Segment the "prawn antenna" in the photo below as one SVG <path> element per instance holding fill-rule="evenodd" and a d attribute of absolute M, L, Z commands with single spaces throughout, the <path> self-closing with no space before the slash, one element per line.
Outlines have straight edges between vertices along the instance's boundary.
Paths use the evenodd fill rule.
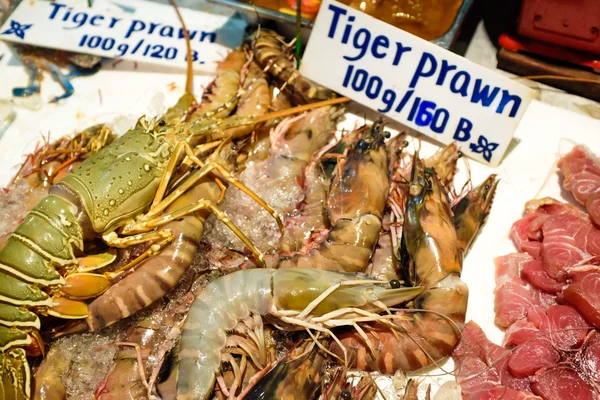
<path fill-rule="evenodd" d="M 188 31 L 183 18 L 175 0 L 170 0 L 177 14 L 179 20 L 181 24 L 186 44 L 187 56 L 187 63 L 186 82 L 185 89 L 186 93 L 192 94 L 193 90 L 193 59 L 192 54 L 191 43 Z"/>

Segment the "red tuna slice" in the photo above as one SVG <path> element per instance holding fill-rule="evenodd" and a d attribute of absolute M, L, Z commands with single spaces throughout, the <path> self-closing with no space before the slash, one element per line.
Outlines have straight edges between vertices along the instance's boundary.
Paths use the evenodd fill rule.
<path fill-rule="evenodd" d="M 501 386 L 497 386 L 479 397 L 479 400 L 543 400 L 541 397 L 537 396 L 530 392 L 521 390 L 516 390 Z"/>
<path fill-rule="evenodd" d="M 537 218 L 539 214 L 533 213 L 527 215 L 513 223 L 511 228 L 510 235 L 511 239 L 516 247 L 520 251 L 524 251 L 523 246 L 531 240 L 529 236 L 529 230 L 531 222 Z"/>
<path fill-rule="evenodd" d="M 534 241 L 530 241 L 526 242 L 523 242 L 521 247 L 520 250 L 530 255 L 535 258 L 540 258 L 542 254 L 543 248 L 543 244 L 542 242 Z"/>
<path fill-rule="evenodd" d="M 544 237 L 542 253 L 543 263 L 543 268 L 550 277 L 560 281 L 564 281 L 566 272 L 564 270 L 591 256 L 583 249 L 586 243 L 577 243 L 571 230 L 577 231 L 577 227 L 584 227 L 585 222 L 574 216 L 565 214 L 551 217 L 547 219 L 543 226 Z"/>
<path fill-rule="evenodd" d="M 485 359 L 488 349 L 490 343 L 482 329 L 473 321 L 470 321 L 466 323 L 461 335 L 460 341 L 453 351 L 452 357 L 459 362 L 468 356 L 473 356 L 480 359 Z"/>
<path fill-rule="evenodd" d="M 467 356 L 460 365 L 460 370 L 456 380 L 460 384 L 464 400 L 475 400 L 479 399 L 481 395 L 493 388 L 500 385 L 500 379 L 497 373 L 493 368 L 489 368 L 487 364 L 479 358 L 472 356 Z"/>
<path fill-rule="evenodd" d="M 568 285 L 563 292 L 565 299 L 575 306 L 584 317 L 596 327 L 600 329 L 600 273 L 588 273 L 579 280 Z"/>
<path fill-rule="evenodd" d="M 527 313 L 527 320 L 532 323 L 533 323 L 536 328 L 540 329 L 544 326 L 548 326 L 549 322 L 546 313 L 547 308 L 540 306 L 535 306 Z"/>
<path fill-rule="evenodd" d="M 495 324 L 501 327 L 506 328 L 519 320 L 526 318 L 529 309 L 536 304 L 531 289 L 520 282 L 515 280 L 508 280 L 496 287 L 494 297 Z"/>
<path fill-rule="evenodd" d="M 593 173 L 589 171 L 583 171 L 573 175 L 572 184 L 570 189 L 568 189 L 573 195 L 578 202 L 585 205 L 588 200 L 592 194 L 596 192 L 600 187 L 600 175 Z"/>
<path fill-rule="evenodd" d="M 595 224 L 600 225 L 600 190 L 596 190 L 587 200 L 585 206 L 591 218 Z"/>
<path fill-rule="evenodd" d="M 520 274 L 522 265 L 533 258 L 527 254 L 523 253 L 514 253 L 504 256 L 497 257 L 494 259 L 495 267 L 495 277 L 497 282 L 501 277 L 502 279 L 509 278 L 520 278 Z"/>
<path fill-rule="evenodd" d="M 542 254 L 544 270 L 552 277 L 560 281 L 564 280 L 564 274 L 565 270 L 582 261 L 600 255 L 600 230 L 593 225 L 588 216 L 576 209 L 564 206 L 559 214 L 553 215 L 544 220 L 541 229 L 543 233 L 543 245 Z"/>
<path fill-rule="evenodd" d="M 580 362 L 580 365 L 583 370 L 589 377 L 595 381 L 600 381 L 600 334 L 596 331 L 590 339 L 588 339 L 583 350 Z"/>
<path fill-rule="evenodd" d="M 596 256 L 600 255 L 600 230 L 591 223 L 588 218 L 582 218 L 571 216 L 568 222 L 567 228 L 569 232 L 573 237 L 578 247 L 583 251 L 591 256 Z"/>
<path fill-rule="evenodd" d="M 544 308 L 547 308 L 553 305 L 557 304 L 557 296 L 552 294 L 546 293 L 542 291 L 535 288 L 531 287 L 535 303 L 539 305 Z"/>
<path fill-rule="evenodd" d="M 556 305 L 549 308 L 546 313 L 548 317 L 547 323 L 543 324 L 541 329 L 547 332 L 552 343 L 555 348 L 561 350 L 568 350 L 580 347 L 587 335 L 589 329 L 589 325 L 575 308 L 569 305 Z"/>
<path fill-rule="evenodd" d="M 600 170 L 586 148 L 582 146 L 576 146 L 571 152 L 566 155 L 558 162 L 558 166 L 564 177 L 563 185 L 565 189 L 571 191 L 576 199 L 584 205 L 588 197 L 600 187 Z"/>
<path fill-rule="evenodd" d="M 505 346 L 517 346 L 522 344 L 540 335 L 540 331 L 532 322 L 524 320 L 519 320 L 514 323 L 506 330 L 504 339 L 503 344 Z"/>
<path fill-rule="evenodd" d="M 485 358 L 486 364 L 496 370 L 500 378 L 502 386 L 510 389 L 521 390 L 526 390 L 530 391 L 530 382 L 528 378 L 519 378 L 512 375 L 508 369 L 508 362 L 511 352 L 508 350 L 491 342 L 486 337 L 487 345 L 487 352 Z"/>
<path fill-rule="evenodd" d="M 529 225 L 529 237 L 539 240 L 543 240 L 544 244 L 552 244 L 553 242 L 564 243 L 575 247 L 581 251 L 583 259 L 591 256 L 600 254 L 600 230 L 593 226 L 588 215 L 572 205 L 560 202 L 550 198 L 534 200 L 527 203 L 526 208 L 533 215 L 537 215 L 537 218 L 533 218 Z M 565 241 L 564 238 L 572 240 Z M 567 260 L 573 262 L 573 260 Z"/>
<path fill-rule="evenodd" d="M 541 306 L 548 307 L 555 304 L 555 297 L 533 288 L 520 278 L 520 272 L 521 266 L 532 258 L 526 254 L 520 253 L 495 258 L 496 268 L 496 287 L 494 293 L 494 300 L 495 322 L 500 327 L 506 328 L 518 320 L 526 318 L 529 310 L 536 306 Z"/>
<path fill-rule="evenodd" d="M 556 293 L 562 291 L 563 285 L 551 277 L 544 271 L 541 259 L 534 259 L 524 263 L 521 275 L 524 279 L 534 287 L 549 293 Z"/>
<path fill-rule="evenodd" d="M 457 380 L 461 387 L 464 399 L 479 399 L 482 394 L 501 384 L 500 376 L 495 368 L 490 368 L 486 360 L 490 345 L 494 345 L 487 338 L 481 328 L 474 321 L 469 321 L 464 327 L 461 338 L 452 355 L 455 362 L 459 369 Z"/>
<path fill-rule="evenodd" d="M 468 393 L 476 398 L 471 392 L 476 389 L 478 393 L 494 386 L 494 382 L 511 389 L 522 390 L 529 390 L 530 383 L 528 379 L 522 379 L 513 377 L 507 370 L 507 363 L 510 352 L 502 347 L 490 342 L 481 328 L 475 322 L 471 321 L 466 324 L 462 334 L 461 340 L 455 349 L 452 356 L 456 364 L 461 367 L 459 375 L 470 385 L 467 389 Z M 486 373 L 485 378 L 478 375 L 485 371 Z M 469 374 L 474 374 L 470 378 Z M 476 363 L 475 359 L 480 361 Z M 481 369 L 485 366 L 485 370 Z M 484 384 L 488 386 L 483 387 Z"/>
<path fill-rule="evenodd" d="M 560 355 L 554 348 L 550 342 L 544 339 L 535 339 L 518 346 L 513 352 L 508 361 L 508 369 L 511 374 L 518 378 L 523 378 L 531 376 L 541 369 L 555 365 L 560 359 Z"/>
<path fill-rule="evenodd" d="M 564 177 L 563 186 L 568 190 L 573 190 L 576 183 L 576 174 L 584 172 L 588 172 L 592 175 L 600 176 L 600 170 L 596 165 L 595 161 L 588 150 L 583 146 L 575 146 L 572 151 L 559 160 L 558 167 L 563 175 Z"/>
<path fill-rule="evenodd" d="M 531 388 L 533 393 L 540 396 L 546 400 L 594 400 L 594 393 L 592 388 L 579 376 L 575 370 L 567 366 L 556 366 L 540 371 L 532 378 L 532 383 Z"/>

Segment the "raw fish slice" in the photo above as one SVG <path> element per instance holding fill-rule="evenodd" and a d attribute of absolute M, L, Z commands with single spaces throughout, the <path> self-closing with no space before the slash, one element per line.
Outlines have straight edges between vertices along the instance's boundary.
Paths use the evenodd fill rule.
<path fill-rule="evenodd" d="M 575 370 L 567 366 L 555 366 L 541 371 L 540 371 L 533 377 L 531 387 L 533 393 L 540 396 L 546 400 L 594 400 L 595 398 L 593 389 L 583 380 Z"/>
<path fill-rule="evenodd" d="M 583 371 L 592 379 L 596 381 L 600 381 L 600 333 L 596 330 L 593 335 L 589 338 L 585 344 L 580 361 L 580 365 Z"/>
<path fill-rule="evenodd" d="M 560 359 L 560 355 L 547 339 L 539 338 L 527 342 L 517 347 L 511 355 L 508 361 L 508 369 L 511 374 L 518 378 L 525 378 L 533 375 L 538 371 L 544 368 L 550 367 L 556 364 Z"/>
<path fill-rule="evenodd" d="M 571 152 L 566 155 L 558 162 L 558 166 L 564 176 L 563 185 L 565 189 L 570 191 L 578 202 L 585 206 L 595 224 L 600 224 L 600 168 L 593 155 L 583 146 L 576 146 Z"/>
<path fill-rule="evenodd" d="M 539 306 L 548 307 L 555 304 L 555 297 L 551 295 L 544 293 L 528 285 L 521 277 L 521 270 L 524 264 L 532 260 L 529 255 L 521 253 L 498 257 L 494 260 L 496 267 L 496 284 L 494 300 L 495 322 L 500 327 L 507 328 L 518 320 L 525 319 L 529 311 L 535 306 Z"/>
<path fill-rule="evenodd" d="M 586 319 L 599 329 L 600 327 L 600 273 L 588 273 L 579 280 L 569 284 L 563 293 L 566 300 L 573 304 Z"/>
<path fill-rule="evenodd" d="M 504 339 L 503 344 L 505 346 L 517 346 L 526 342 L 534 338 L 539 336 L 541 331 L 531 322 L 526 320 L 519 320 L 514 323 L 506 330 Z"/>
<path fill-rule="evenodd" d="M 509 351 L 489 341 L 479 326 L 471 320 L 465 326 L 460 342 L 452 356 L 456 364 L 460 367 L 457 380 L 461 386 L 463 395 L 465 399 L 497 398 L 495 397 L 486 397 L 498 394 L 497 387 L 518 391 L 530 391 L 530 380 L 517 378 L 509 373 L 507 365 L 510 354 Z"/>
<path fill-rule="evenodd" d="M 547 323 L 543 323 L 541 329 L 546 332 L 554 348 L 560 350 L 568 351 L 579 348 L 583 343 L 587 334 L 589 329 L 589 325 L 580 314 L 577 309 L 569 305 L 553 305 L 546 312 L 548 318 Z"/>
<path fill-rule="evenodd" d="M 523 264 L 523 270 L 520 272 L 523 278 L 534 287 L 545 292 L 554 294 L 562 291 L 564 285 L 549 276 L 543 269 L 543 264 L 541 259 L 534 259 Z"/>
<path fill-rule="evenodd" d="M 499 386 L 492 389 L 480 397 L 479 396 L 479 400 L 542 400 L 542 397 L 537 396 L 530 392 L 519 390 L 510 389 L 502 386 Z"/>

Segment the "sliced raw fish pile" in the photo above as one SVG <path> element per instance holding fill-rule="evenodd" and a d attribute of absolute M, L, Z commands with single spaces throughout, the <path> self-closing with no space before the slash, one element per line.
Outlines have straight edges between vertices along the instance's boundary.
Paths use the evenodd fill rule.
<path fill-rule="evenodd" d="M 506 331 L 503 343 L 499 346 L 489 341 L 482 330 L 473 321 L 467 324 L 453 356 L 459 368 L 458 379 L 465 399 L 542 399 L 547 400 L 600 399 L 600 165 L 594 156 L 582 146 L 577 146 L 558 163 L 563 178 L 563 186 L 585 210 L 576 204 L 569 204 L 550 198 L 532 200 L 526 204 L 524 217 L 513 224 L 510 234 L 518 252 L 495 258 L 496 283 L 494 302 L 495 324 Z"/>

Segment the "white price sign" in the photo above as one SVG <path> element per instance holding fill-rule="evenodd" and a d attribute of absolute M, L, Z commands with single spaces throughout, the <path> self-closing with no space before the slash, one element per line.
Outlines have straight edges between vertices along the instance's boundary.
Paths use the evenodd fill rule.
<path fill-rule="evenodd" d="M 302 61 L 301 71 L 305 76 L 393 119 L 443 143 L 458 142 L 466 155 L 491 166 L 499 164 L 525 111 L 535 94 L 533 90 L 493 71 L 486 69 L 442 48 L 333 0 L 325 0 L 322 4 Z"/>
<path fill-rule="evenodd" d="M 64 1 L 55 1 L 23 0 L 0 29 L 0 39 L 8 41 L 106 57 L 186 68 L 187 56 L 184 33 L 173 7 L 165 5 L 153 4 L 147 8 L 141 6 L 144 2 L 133 2 L 140 6 L 139 12 L 126 6 L 122 11 L 109 11 L 101 7 L 89 8 Z M 216 15 L 188 9 L 181 10 L 191 40 L 194 69 L 211 73 L 215 71 L 216 65 L 230 49 L 237 46 L 242 42 L 247 24 L 233 12 L 229 15 Z"/>

